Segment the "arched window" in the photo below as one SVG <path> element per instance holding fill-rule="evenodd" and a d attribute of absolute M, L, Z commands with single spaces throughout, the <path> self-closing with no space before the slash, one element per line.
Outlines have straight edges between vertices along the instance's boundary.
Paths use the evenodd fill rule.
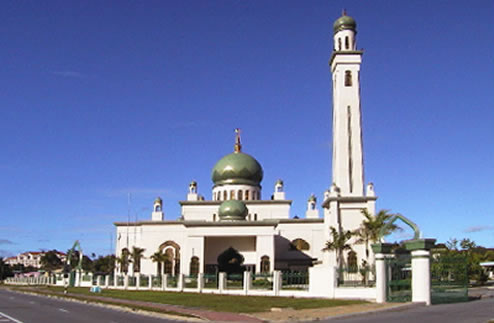
<path fill-rule="evenodd" d="M 223 200 L 227 200 L 227 191 L 223 191 Z"/>
<path fill-rule="evenodd" d="M 257 213 L 255 213 L 254 216 L 254 221 L 257 221 Z"/>
<path fill-rule="evenodd" d="M 213 221 L 216 221 L 216 214 L 213 214 Z"/>
<path fill-rule="evenodd" d="M 230 190 L 230 200 L 236 199 L 235 198 L 235 191 L 234 190 Z"/>
<path fill-rule="evenodd" d="M 352 86 L 352 76 L 351 71 L 347 70 L 346 72 L 345 70 L 345 86 Z"/>
<path fill-rule="evenodd" d="M 164 262 L 164 273 L 167 274 L 172 274 L 173 270 L 173 250 L 170 248 L 165 251 L 165 256 L 166 254 L 167 258 Z"/>
<path fill-rule="evenodd" d="M 245 192 L 245 200 L 249 200 L 249 193 L 250 193 L 247 189 Z"/>
<path fill-rule="evenodd" d="M 349 252 L 347 256 L 347 261 L 348 271 L 354 273 L 358 271 L 357 256 L 356 254 L 353 250 Z"/>
<path fill-rule="evenodd" d="M 300 250 L 298 251 L 305 250 L 309 250 L 310 248 L 310 246 L 308 242 L 303 239 L 298 238 L 290 242 L 290 250 Z"/>
<path fill-rule="evenodd" d="M 260 269 L 261 273 L 266 273 L 270 272 L 270 260 L 268 256 L 266 255 L 262 257 L 261 256 Z"/>
<path fill-rule="evenodd" d="M 345 48 L 348 49 L 349 49 L 349 38 L 347 35 L 345 38 Z"/>
<path fill-rule="evenodd" d="M 199 272 L 199 258 L 195 256 L 191 258 L 190 265 L 190 275 L 197 275 Z"/>
<path fill-rule="evenodd" d="M 341 39 L 342 38 L 338 38 L 338 50 L 341 51 L 342 44 Z"/>
<path fill-rule="evenodd" d="M 243 191 L 241 190 L 240 189 L 237 193 L 237 199 L 239 200 L 243 200 Z"/>
<path fill-rule="evenodd" d="M 161 210 L 161 206 L 158 204 L 156 204 L 155 208 L 155 212 L 160 212 Z"/>

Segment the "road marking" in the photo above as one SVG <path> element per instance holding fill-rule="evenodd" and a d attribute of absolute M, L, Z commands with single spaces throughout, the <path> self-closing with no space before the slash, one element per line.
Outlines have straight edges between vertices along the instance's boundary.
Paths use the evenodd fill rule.
<path fill-rule="evenodd" d="M 59 311 L 63 312 L 68 313 L 69 311 L 62 308 L 59 308 Z"/>
<path fill-rule="evenodd" d="M 0 316 L 4 316 L 3 317 L 8 319 L 14 322 L 19 323 L 23 323 L 23 322 L 12 317 L 4 313 L 0 312 Z"/>

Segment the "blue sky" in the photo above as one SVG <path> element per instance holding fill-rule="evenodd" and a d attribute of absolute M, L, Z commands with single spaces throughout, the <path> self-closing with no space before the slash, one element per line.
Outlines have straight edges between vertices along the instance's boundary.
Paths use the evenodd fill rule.
<path fill-rule="evenodd" d="M 244 151 L 256 157 L 264 167 L 263 196 L 269 198 L 277 178 L 283 178 L 288 198 L 293 199 L 292 216 L 304 214 L 308 195 L 315 193 L 321 202 L 323 192 L 331 185 L 331 88 L 328 61 L 332 48 L 332 25 L 345 7 L 358 23 L 358 47 L 364 49 L 361 78 L 366 182 L 374 181 L 379 208 L 401 213 L 418 223 L 425 236 L 444 240 L 468 237 L 485 246 L 494 247 L 494 108 L 493 103 L 494 3 L 490 1 L 149 1 L 113 1 L 97 2 L 75 1 L 18 1 L 2 3 L 0 14 L 0 148 L 0 255 L 7 256 L 26 250 L 53 249 L 67 250 L 79 238 L 85 253 L 107 254 L 112 251 L 113 221 L 127 221 L 129 192 L 131 194 L 130 219 L 148 220 L 155 196 L 162 196 L 167 220 L 181 216 L 177 200 L 184 200 L 190 180 L 198 181 L 200 193 L 211 199 L 211 169 L 217 160 L 233 150 L 233 128 L 242 128 Z"/>

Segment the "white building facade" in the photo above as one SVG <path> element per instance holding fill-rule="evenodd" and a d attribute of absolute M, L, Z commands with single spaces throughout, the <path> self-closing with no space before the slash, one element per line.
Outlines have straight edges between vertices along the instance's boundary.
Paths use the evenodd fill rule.
<path fill-rule="evenodd" d="M 243 152 L 238 129 L 233 152 L 220 159 L 212 169 L 213 187 L 209 201 L 199 194 L 197 182 L 190 182 L 186 200 L 180 201 L 181 217 L 177 220 L 166 220 L 161 199 L 156 199 L 150 221 L 126 222 L 115 223 L 117 233 L 116 256 L 120 257 L 123 251 L 138 247 L 144 249 L 144 256 L 140 263 L 140 273 L 155 275 L 159 273 L 176 274 L 216 273 L 218 269 L 218 256 L 231 247 L 243 256 L 245 269 L 254 273 L 280 271 L 303 272 L 314 266 L 336 266 L 336 252 L 323 250 L 330 239 L 330 226 L 340 231 L 357 229 L 364 219 L 361 212 L 364 208 L 374 215 L 376 198 L 372 184 L 368 184 L 364 191 L 364 175 L 360 94 L 360 66 L 363 52 L 356 50 L 356 23 L 351 17 L 344 15 L 334 23 L 334 48 L 330 61 L 333 85 L 333 147 L 332 170 L 333 182 L 328 191 L 324 192 L 323 211 L 321 217 L 317 205 L 317 198 L 313 195 L 308 198 L 305 218 L 290 218 L 291 200 L 286 199 L 283 182 L 279 180 L 274 184 L 270 199 L 262 199 L 263 168 L 255 158 Z M 354 244 L 353 249 L 358 263 L 367 258 L 365 246 Z M 167 258 L 161 268 L 151 258 L 157 252 L 163 253 Z M 131 263 L 128 271 L 133 272 Z"/>

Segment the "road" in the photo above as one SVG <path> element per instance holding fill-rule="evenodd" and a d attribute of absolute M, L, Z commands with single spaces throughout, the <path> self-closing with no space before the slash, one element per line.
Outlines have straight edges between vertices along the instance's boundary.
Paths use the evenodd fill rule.
<path fill-rule="evenodd" d="M 494 320 L 494 298 L 486 298 L 484 299 L 461 303 L 426 306 L 415 307 L 401 310 L 382 312 L 378 312 L 359 316 L 343 318 L 337 318 L 319 321 L 321 322 L 336 323 L 336 322 L 347 323 L 368 323 L 372 322 L 387 323 L 439 323 L 443 322 L 452 323 L 485 323 Z"/>
<path fill-rule="evenodd" d="M 100 322 L 109 323 L 133 323 L 137 322 L 142 323 L 155 323 L 178 322 L 175 320 L 166 319 L 136 314 L 129 312 L 99 306 L 76 302 L 62 300 L 40 296 L 23 294 L 10 291 L 4 289 L 0 289 L 0 323 L 41 323 L 68 322 L 72 323 L 87 322 L 96 323 Z"/>

